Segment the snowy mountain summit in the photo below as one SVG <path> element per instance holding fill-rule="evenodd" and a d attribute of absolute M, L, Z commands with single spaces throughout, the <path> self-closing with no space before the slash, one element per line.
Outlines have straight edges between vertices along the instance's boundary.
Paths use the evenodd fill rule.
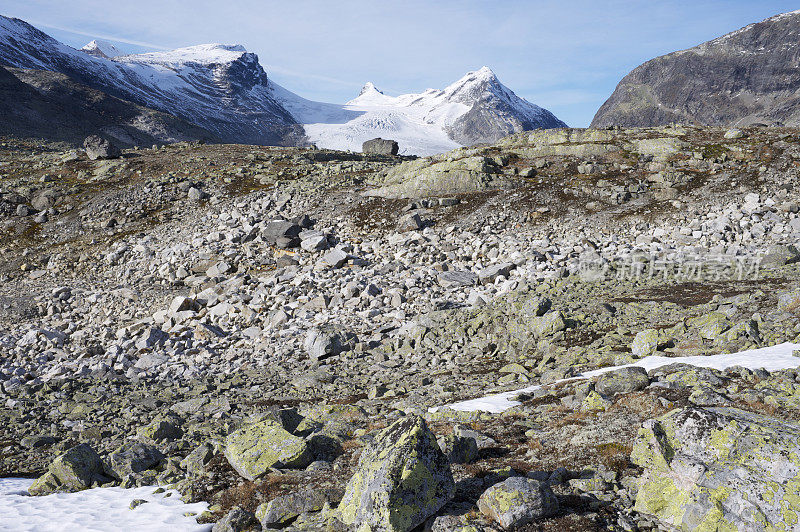
<path fill-rule="evenodd" d="M 303 124 L 307 137 L 319 147 L 358 151 L 363 142 L 376 137 L 388 138 L 398 141 L 401 154 L 429 155 L 468 145 L 492 142 L 510 134 L 530 129 L 567 127 L 548 111 L 521 98 L 502 84 L 490 68 L 484 67 L 468 74 L 442 90 L 428 89 L 421 93 L 406 94 L 394 97 L 382 93 L 371 81 L 365 84 L 357 97 L 341 106 L 342 116 L 334 115 L 323 121 L 317 119 L 320 114 L 317 107 L 305 100 L 302 106 L 289 98 L 279 99 L 299 123 Z"/>
<path fill-rule="evenodd" d="M 93 40 L 80 49 L 84 52 L 97 57 L 110 58 L 116 57 L 124 54 L 112 44 L 106 41 L 100 40 Z"/>

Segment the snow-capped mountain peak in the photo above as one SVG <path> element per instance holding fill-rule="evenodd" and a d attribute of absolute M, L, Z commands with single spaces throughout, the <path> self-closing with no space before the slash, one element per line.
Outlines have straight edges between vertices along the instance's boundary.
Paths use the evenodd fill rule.
<path fill-rule="evenodd" d="M 219 140 L 255 144 L 281 144 L 295 141 L 294 121 L 290 115 L 272 96 L 267 77 L 255 54 L 249 53 L 240 45 L 207 44 L 170 51 L 109 57 L 91 54 L 68 47 L 23 21 L 0 16 L 0 63 L 15 67 L 57 71 L 81 83 L 116 97 L 172 114 L 207 130 Z"/>
<path fill-rule="evenodd" d="M 495 73 L 488 67 L 485 66 L 476 71 L 469 72 L 464 76 L 444 89 L 444 93 L 446 98 L 451 101 L 464 103 L 469 105 L 473 102 L 480 99 L 487 91 L 497 94 L 498 93 L 503 94 L 509 91 L 500 82 Z"/>
<path fill-rule="evenodd" d="M 111 58 L 123 55 L 123 53 L 112 44 L 103 40 L 93 40 L 86 44 L 81 50 L 91 55 L 107 58 Z"/>
<path fill-rule="evenodd" d="M 376 92 L 380 94 L 384 93 L 378 89 L 377 88 L 372 82 L 366 82 L 359 93 L 359 97 L 360 96 L 374 92 Z"/>

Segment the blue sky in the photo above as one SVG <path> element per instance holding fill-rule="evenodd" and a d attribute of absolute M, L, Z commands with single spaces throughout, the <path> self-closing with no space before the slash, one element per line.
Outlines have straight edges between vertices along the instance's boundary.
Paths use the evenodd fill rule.
<path fill-rule="evenodd" d="M 492 68 L 503 83 L 528 100 L 551 110 L 572 127 L 586 126 L 619 81 L 632 68 L 653 57 L 692 46 L 778 13 L 800 9 L 800 2 L 771 0 L 559 0 L 432 1 L 354 0 L 325 1 L 175 0 L 120 2 L 105 0 L 3 0 L 1 13 L 22 18 L 69 45 L 79 47 L 93 38 L 104 38 L 130 52 L 214 42 L 243 44 L 248 50 L 257 53 L 270 78 L 309 99 L 341 103 L 354 97 L 365 81 L 372 81 L 387 94 L 420 92 L 429 87 L 441 88 L 484 64 Z"/>

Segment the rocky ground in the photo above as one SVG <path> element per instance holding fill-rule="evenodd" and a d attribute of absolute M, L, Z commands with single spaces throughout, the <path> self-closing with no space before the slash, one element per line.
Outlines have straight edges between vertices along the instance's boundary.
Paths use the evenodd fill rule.
<path fill-rule="evenodd" d="M 294 148 L 188 144 L 124 151 L 121 158 L 89 160 L 84 152 L 10 138 L 0 142 L 0 412 L 0 475 L 40 477 L 31 490 L 39 494 L 103 485 L 174 485 L 189 499 L 213 504 L 199 519 L 224 530 L 287 528 L 291 530 L 543 530 L 796 529 L 800 387 L 797 370 L 701 369 L 679 363 L 652 370 L 621 369 L 593 379 L 569 379 L 591 369 L 622 365 L 653 355 L 672 357 L 728 353 L 800 340 L 798 265 L 800 130 L 756 127 L 740 131 L 676 126 L 656 129 L 555 130 L 521 133 L 495 144 L 419 159 Z M 433 407 L 536 384 L 543 387 L 517 397 L 517 406 L 498 414 Z"/>

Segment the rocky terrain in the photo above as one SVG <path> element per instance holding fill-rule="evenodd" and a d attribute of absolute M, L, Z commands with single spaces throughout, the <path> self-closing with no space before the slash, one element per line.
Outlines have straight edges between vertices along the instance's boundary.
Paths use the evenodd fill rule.
<path fill-rule="evenodd" d="M 704 368 L 697 360 L 800 341 L 799 251 L 800 193 L 795 187 L 800 159 L 800 129 L 760 127 L 737 129 L 674 126 L 643 129 L 565 129 L 517 133 L 492 145 L 423 158 L 357 154 L 319 149 L 188 143 L 123 151 L 120 158 L 89 160 L 83 151 L 7 137 L 0 146 L 0 476 L 34 476 L 33 495 L 107 485 L 176 487 L 187 501 L 209 501 L 209 511 L 196 517 L 220 530 L 399 530 L 464 531 L 531 530 L 795 530 L 798 525 L 798 453 L 800 377 L 771 350 L 754 362 Z M 466 408 L 461 401 L 521 389 L 505 407 Z"/>
<path fill-rule="evenodd" d="M 622 79 L 614 92 L 598 111 L 592 122 L 592 127 L 620 126 L 629 127 L 647 127 L 678 123 L 690 123 L 717 126 L 739 127 L 761 123 L 776 126 L 798 126 L 800 122 L 800 103 L 797 92 L 800 87 L 796 73 L 800 27 L 800 12 L 790 12 L 773 17 L 689 49 L 658 57 L 639 66 Z"/>

